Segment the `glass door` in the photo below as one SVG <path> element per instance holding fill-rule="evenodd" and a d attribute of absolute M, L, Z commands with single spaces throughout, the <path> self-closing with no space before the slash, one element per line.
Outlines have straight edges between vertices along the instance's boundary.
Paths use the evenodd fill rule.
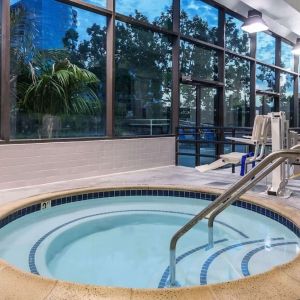
<path fill-rule="evenodd" d="M 197 153 L 196 161 L 196 165 L 208 164 L 216 160 L 216 155 L 217 151 L 215 142 L 217 139 L 217 133 L 214 127 L 218 124 L 217 121 L 217 111 L 218 89 L 214 87 L 203 86 L 198 86 L 199 100 L 199 126 L 202 126 L 200 137 L 200 141 L 197 145 L 196 153 Z"/>
<path fill-rule="evenodd" d="M 179 126 L 184 128 L 180 128 L 180 140 L 178 152 L 180 153 L 179 160 L 179 165 L 195 167 L 197 165 L 210 163 L 216 159 L 216 145 L 213 143 L 216 139 L 216 131 L 214 128 L 217 124 L 218 89 L 219 88 L 200 84 L 181 84 L 180 91 L 180 101 Z"/>
<path fill-rule="evenodd" d="M 177 152 L 181 154 L 178 155 L 178 165 L 183 166 L 192 167 L 196 167 L 196 142 L 197 138 L 196 131 L 196 127 L 198 123 L 197 102 L 198 102 L 197 95 L 198 97 L 197 89 L 195 85 L 185 84 L 180 84 L 180 97 L 179 120 L 179 141 L 177 145 Z"/>

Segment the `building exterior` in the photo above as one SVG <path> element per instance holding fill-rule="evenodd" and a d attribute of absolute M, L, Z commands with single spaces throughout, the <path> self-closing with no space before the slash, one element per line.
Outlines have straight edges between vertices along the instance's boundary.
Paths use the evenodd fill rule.
<path fill-rule="evenodd" d="M 77 14 L 76 10 L 59 2 L 55 2 L 44 0 L 20 0 L 11 5 L 10 12 L 17 17 L 14 18 L 20 18 L 17 22 L 17 27 L 12 37 L 12 45 L 21 47 L 26 42 L 25 39 L 32 35 L 33 39 L 32 42 L 36 48 L 43 50 L 58 49 L 63 49 L 63 40 L 65 33 L 68 29 L 77 29 Z"/>

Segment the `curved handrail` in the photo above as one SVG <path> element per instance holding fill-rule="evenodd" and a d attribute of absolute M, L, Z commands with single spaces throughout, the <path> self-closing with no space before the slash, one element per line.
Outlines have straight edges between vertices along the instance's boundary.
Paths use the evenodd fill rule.
<path fill-rule="evenodd" d="M 250 189 L 257 183 L 261 180 L 271 172 L 282 164 L 287 158 L 286 157 L 282 157 L 275 160 L 272 165 L 265 169 L 254 178 L 245 185 L 238 190 L 227 200 L 211 213 L 208 220 L 209 244 L 210 247 L 213 246 L 213 230 L 212 230 L 215 218 L 223 211 L 234 202 L 243 194 Z M 293 150 L 300 149 L 300 145 L 296 145 L 291 148 L 291 150 Z M 295 157 L 294 154 L 293 157 Z"/>
<path fill-rule="evenodd" d="M 176 246 L 179 239 L 192 228 L 200 221 L 206 217 L 215 210 L 221 205 L 223 209 L 219 211 L 221 212 L 227 207 L 226 205 L 227 201 L 232 201 L 247 191 L 255 184 L 260 180 L 267 175 L 287 159 L 290 158 L 296 158 L 300 156 L 300 151 L 295 149 L 300 149 L 300 145 L 296 145 L 290 150 L 281 150 L 274 152 L 270 154 L 260 162 L 260 163 L 237 182 L 232 185 L 229 189 L 222 194 L 215 200 L 198 214 L 194 217 L 186 224 L 174 234 L 171 240 L 170 245 L 170 263 L 169 267 L 170 271 L 170 287 L 174 287 L 177 286 L 176 281 Z M 273 160 L 276 160 L 272 165 L 265 169 Z M 210 219 L 213 223 L 214 218 Z M 260 174 L 258 173 L 263 172 Z"/>

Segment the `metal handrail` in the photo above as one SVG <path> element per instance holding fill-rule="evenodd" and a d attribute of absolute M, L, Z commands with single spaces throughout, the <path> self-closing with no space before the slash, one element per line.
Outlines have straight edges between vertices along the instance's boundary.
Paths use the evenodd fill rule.
<path fill-rule="evenodd" d="M 214 201 L 193 218 L 179 230 L 173 236 L 170 243 L 170 263 L 169 267 L 170 273 L 170 287 L 174 287 L 177 286 L 176 279 L 176 246 L 179 239 L 199 222 L 211 213 L 209 223 L 210 227 L 209 234 L 209 244 L 213 243 L 212 225 L 217 214 L 221 212 L 228 206 L 257 183 L 260 180 L 271 172 L 288 158 L 296 158 L 300 156 L 300 151 L 295 149 L 300 149 L 300 145 L 297 145 L 289 150 L 281 150 L 271 153 L 265 158 L 254 168 L 222 194 Z M 268 165 L 275 160 L 275 162 L 270 166 Z"/>

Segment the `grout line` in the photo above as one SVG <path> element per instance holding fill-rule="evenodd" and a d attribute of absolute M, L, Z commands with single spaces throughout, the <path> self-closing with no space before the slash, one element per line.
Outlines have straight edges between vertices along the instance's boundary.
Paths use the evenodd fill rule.
<path fill-rule="evenodd" d="M 58 280 L 55 280 L 55 282 L 53 286 L 50 290 L 48 294 L 45 296 L 44 300 L 45 300 L 49 299 L 49 295 L 50 297 L 53 291 L 56 287 L 58 283 Z"/>
<path fill-rule="evenodd" d="M 29 189 L 44 186 L 49 186 L 57 184 L 63 184 L 63 183 L 76 181 L 85 180 L 108 177 L 121 175 L 125 174 L 136 173 L 145 171 L 158 170 L 164 168 L 172 167 L 175 165 L 167 165 L 165 166 L 155 167 L 151 168 L 141 169 L 129 171 L 114 173 L 107 174 L 103 175 L 88 177 L 77 178 L 73 179 L 58 181 L 51 182 L 40 184 L 34 185 L 30 185 L 14 188 L 4 189 L 0 189 L 0 193 L 3 192 L 13 191 Z"/>

